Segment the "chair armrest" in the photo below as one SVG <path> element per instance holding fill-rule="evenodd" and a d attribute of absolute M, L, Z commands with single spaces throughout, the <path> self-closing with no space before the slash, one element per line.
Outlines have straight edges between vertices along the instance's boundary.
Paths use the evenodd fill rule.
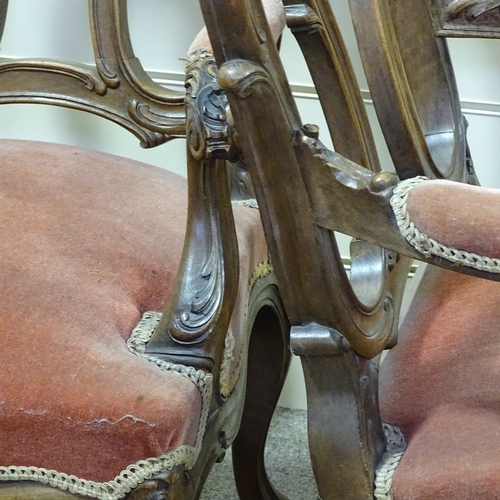
<path fill-rule="evenodd" d="M 498 216 L 500 212 L 500 190 L 486 188 L 443 180 L 430 180 L 420 177 L 401 182 L 395 190 L 391 203 L 401 232 L 408 242 L 419 252 L 427 258 L 438 257 L 446 260 L 456 265 L 496 274 L 500 273 L 500 232 L 498 228 Z"/>

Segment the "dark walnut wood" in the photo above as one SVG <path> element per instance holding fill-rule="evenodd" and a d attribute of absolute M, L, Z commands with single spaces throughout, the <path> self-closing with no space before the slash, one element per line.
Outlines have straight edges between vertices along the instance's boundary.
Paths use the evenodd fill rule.
<path fill-rule="evenodd" d="M 378 410 L 377 385 L 379 353 L 395 344 L 402 294 L 412 258 L 490 279 L 489 273 L 456 266 L 436 257 L 424 258 L 401 237 L 389 201 L 399 180 L 420 175 L 476 183 L 451 63 L 443 34 L 496 36 L 498 2 L 454 0 L 350 0 L 351 13 L 370 90 L 396 170 L 395 174 L 380 167 L 366 114 L 351 63 L 328 0 L 285 0 L 286 21 L 301 47 L 317 89 L 335 151 L 328 150 L 321 141 L 318 126 L 302 123 L 260 0 L 206 0 L 200 2 L 214 53 L 201 52 L 189 62 L 186 79 L 186 95 L 170 91 L 152 82 L 134 55 L 127 27 L 125 0 L 89 0 L 90 21 L 96 58 L 96 67 L 40 60 L 23 60 L 0 64 L 0 102 L 34 102 L 62 105 L 94 113 L 128 128 L 147 148 L 185 134 L 187 138 L 189 209 L 185 246 L 174 293 L 147 351 L 170 361 L 185 363 L 214 374 L 208 423 L 199 459 L 191 471 L 178 468 L 139 485 L 129 499 L 197 499 L 210 467 L 233 441 L 236 478 L 240 496 L 247 500 L 284 498 L 268 481 L 262 456 L 268 427 L 286 372 L 290 349 L 302 359 L 308 394 L 308 428 L 312 462 L 321 499 L 373 499 L 374 472 L 386 445 Z M 273 268 L 252 292 L 248 310 L 248 331 L 251 336 L 247 382 L 247 364 L 230 398 L 219 394 L 218 373 L 238 283 L 238 254 L 231 204 L 231 190 L 239 199 L 255 195 L 259 206 Z M 47 498 L 47 489 L 39 485 L 0 484 L 0 498 Z M 350 276 L 346 273 L 335 237 L 336 230 L 352 236 Z M 70 494 L 56 492 L 61 500 Z"/>

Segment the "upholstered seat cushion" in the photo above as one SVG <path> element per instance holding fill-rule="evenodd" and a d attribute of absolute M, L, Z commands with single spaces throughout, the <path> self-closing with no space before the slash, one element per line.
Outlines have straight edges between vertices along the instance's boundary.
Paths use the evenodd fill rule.
<path fill-rule="evenodd" d="M 72 147 L 21 141 L 0 141 L 0 305 L 0 333 L 2 341 L 0 352 L 0 466 L 32 466 L 57 471 L 89 481 L 109 482 L 130 464 L 167 454 L 182 446 L 194 447 L 201 423 L 202 387 L 175 371 L 164 370 L 129 351 L 125 343 L 145 310 L 161 311 L 170 293 L 182 250 L 186 218 L 186 188 L 184 179 L 164 170 L 122 158 Z M 231 358 L 238 359 L 246 342 L 241 338 L 248 279 L 254 265 L 266 255 L 257 210 L 235 207 L 242 266 L 236 324 L 232 325 L 237 350 Z M 0 479 L 9 479 L 5 469 L 0 469 Z M 227 370 L 238 371 L 235 362 Z"/>
<path fill-rule="evenodd" d="M 393 484 L 395 500 L 451 500 L 500 499 L 500 283 L 480 279 L 429 266 L 420 284 L 410 310 L 401 328 L 398 344 L 388 355 L 381 368 L 380 391 L 382 417 L 385 421 L 400 426 L 408 442 L 408 447 L 396 471 Z"/>

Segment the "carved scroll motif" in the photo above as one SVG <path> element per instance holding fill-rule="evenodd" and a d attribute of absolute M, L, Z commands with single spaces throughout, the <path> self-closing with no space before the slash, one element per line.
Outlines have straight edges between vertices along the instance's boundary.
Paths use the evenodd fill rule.
<path fill-rule="evenodd" d="M 186 84 L 187 92 L 186 96 L 187 134 L 188 145 L 193 156 L 196 160 L 217 158 L 229 160 L 235 156 L 234 133 L 233 129 L 229 122 L 230 113 L 227 96 L 217 83 L 217 67 L 213 59 L 206 59 L 207 55 L 203 51 L 195 56 L 195 61 L 187 66 Z"/>
<path fill-rule="evenodd" d="M 310 6 L 303 4 L 286 5 L 286 13 L 287 25 L 294 31 L 303 31 L 309 34 L 319 31 L 322 27 L 321 19 L 318 15 Z"/>
<path fill-rule="evenodd" d="M 0 73 L 4 73 L 22 71 L 64 76 L 74 79 L 82 83 L 86 89 L 100 96 L 104 96 L 108 89 L 105 83 L 95 71 L 91 68 L 83 65 L 63 63 L 64 62 L 37 59 L 29 60 L 22 59 L 0 63 Z"/>
<path fill-rule="evenodd" d="M 430 0 L 430 11 L 435 23 L 437 30 L 437 34 L 441 36 L 460 36 L 475 37 L 500 38 L 500 0 Z"/>
<path fill-rule="evenodd" d="M 485 13 L 499 7 L 500 5 L 500 0 L 453 0 L 448 6 L 446 10 L 446 15 L 448 22 L 458 18 L 463 14 L 469 20 L 474 20 Z"/>

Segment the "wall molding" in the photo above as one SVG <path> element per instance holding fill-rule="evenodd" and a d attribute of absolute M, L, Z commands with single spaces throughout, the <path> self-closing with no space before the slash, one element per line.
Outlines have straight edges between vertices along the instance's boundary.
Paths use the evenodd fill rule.
<path fill-rule="evenodd" d="M 470 101 L 462 100 L 461 104 L 464 114 L 486 116 L 500 118 L 500 103 L 481 101 Z M 175 71 L 146 70 L 155 82 L 168 87 L 184 87 L 184 73 Z M 315 89 L 314 85 L 308 84 L 291 83 L 290 86 L 293 94 L 296 98 L 318 100 L 318 96 Z M 361 90 L 361 94 L 364 102 L 368 105 L 374 105 L 368 90 Z M 16 58 L 2 56 L 4 57 L 0 57 L 0 62 L 9 61 Z"/>
<path fill-rule="evenodd" d="M 487 116 L 500 118 L 500 103 L 481 101 L 473 101 L 461 100 L 462 109 L 465 114 Z M 168 86 L 184 86 L 184 74 L 180 72 L 147 71 L 151 77 L 160 84 Z M 305 84 L 291 83 L 292 94 L 297 98 L 318 100 L 318 96 L 314 87 L 312 84 Z M 369 105 L 373 105 L 372 99 L 368 90 L 361 90 L 361 94 L 364 102 Z"/>

